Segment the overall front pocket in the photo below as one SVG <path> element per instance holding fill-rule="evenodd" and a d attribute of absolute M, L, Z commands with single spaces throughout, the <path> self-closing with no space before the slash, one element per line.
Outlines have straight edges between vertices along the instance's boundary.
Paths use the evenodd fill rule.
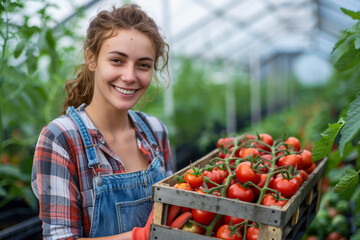
<path fill-rule="evenodd" d="M 120 202 L 116 204 L 117 213 L 119 226 L 119 232 L 121 233 L 131 231 L 135 227 L 143 227 L 146 225 L 148 218 L 153 206 L 153 202 L 151 200 L 151 196 L 143 198 L 134 201 Z"/>

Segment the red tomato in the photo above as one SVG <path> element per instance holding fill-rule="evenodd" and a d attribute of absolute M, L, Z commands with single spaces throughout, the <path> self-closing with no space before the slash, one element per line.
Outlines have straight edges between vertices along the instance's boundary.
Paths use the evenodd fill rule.
<path fill-rule="evenodd" d="M 223 151 L 219 151 L 218 156 L 220 158 L 224 159 L 226 155 L 227 154 Z"/>
<path fill-rule="evenodd" d="M 285 179 L 281 176 L 274 178 L 273 187 L 273 189 L 278 191 L 283 196 L 286 198 L 291 198 L 291 196 L 293 196 L 299 188 L 299 185 L 297 181 L 292 179 L 291 180 L 287 179 Z"/>
<path fill-rule="evenodd" d="M 248 140 L 256 139 L 255 138 L 255 136 L 251 134 L 245 134 L 247 135 L 243 135 L 242 138 L 241 143 L 243 143 L 247 141 Z"/>
<path fill-rule="evenodd" d="M 279 200 L 277 201 L 272 195 L 268 194 L 266 194 L 263 199 L 261 204 L 265 206 L 271 206 L 276 205 L 274 206 L 279 206 L 283 207 L 287 202 L 287 200 Z M 283 197 L 281 196 L 281 198 L 285 198 Z"/>
<path fill-rule="evenodd" d="M 263 188 L 268 177 L 268 174 L 260 174 L 260 179 L 258 183 L 256 185 L 261 188 Z M 253 187 L 254 194 L 254 198 L 257 199 L 260 195 L 260 190 L 255 187 Z M 269 182 L 268 187 L 268 188 L 272 188 L 273 186 L 273 182 L 275 178 L 273 177 L 272 176 Z"/>
<path fill-rule="evenodd" d="M 254 193 L 251 187 L 247 188 L 242 187 L 239 183 L 235 183 L 228 188 L 227 193 L 227 197 L 233 199 L 238 199 L 242 201 L 248 202 L 252 202 L 254 198 Z"/>
<path fill-rule="evenodd" d="M 198 188 L 203 184 L 203 180 L 204 178 L 203 173 L 194 173 L 194 171 L 193 169 L 189 169 L 185 174 L 184 176 L 184 180 L 189 184 L 190 184 L 193 189 L 197 189 Z"/>
<path fill-rule="evenodd" d="M 197 189 L 196 188 L 195 192 L 205 194 L 207 194 L 205 188 L 203 187 L 201 187 Z M 210 194 L 216 196 L 221 196 L 221 193 L 217 191 L 215 191 Z"/>
<path fill-rule="evenodd" d="M 224 215 L 223 218 L 223 222 L 224 224 L 228 224 L 232 223 L 234 225 L 241 223 L 245 221 L 245 219 L 239 218 L 232 216 Z"/>
<path fill-rule="evenodd" d="M 299 155 L 295 154 L 291 154 L 279 158 L 278 163 L 279 166 L 283 166 L 290 165 L 297 168 L 298 170 L 302 169 L 302 157 Z"/>
<path fill-rule="evenodd" d="M 301 174 L 300 175 L 300 171 L 298 174 L 292 176 L 295 176 L 291 179 L 295 179 L 299 184 L 299 188 L 301 186 L 304 181 L 304 180 Z"/>
<path fill-rule="evenodd" d="M 307 169 L 307 168 L 311 167 L 312 163 L 312 153 L 308 150 L 304 149 L 301 153 L 300 156 L 301 156 L 303 161 L 302 162 L 302 167 L 303 169 Z"/>
<path fill-rule="evenodd" d="M 300 151 L 301 145 L 301 144 L 298 138 L 292 136 L 290 137 L 286 140 L 283 142 L 287 144 L 289 149 L 291 148 L 291 145 L 295 151 Z"/>
<path fill-rule="evenodd" d="M 316 166 L 317 165 L 313 162 L 311 166 L 312 167 L 310 167 L 306 169 L 304 169 L 309 175 L 315 170 Z"/>
<path fill-rule="evenodd" d="M 206 211 L 197 209 L 192 209 L 193 220 L 198 223 L 205 225 L 206 225 L 210 224 L 215 217 L 216 215 L 216 213 Z"/>
<path fill-rule="evenodd" d="M 233 137 L 224 137 L 226 138 L 222 138 L 218 139 L 217 144 L 217 148 L 222 149 L 227 148 L 234 145 L 234 141 L 237 140 Z"/>
<path fill-rule="evenodd" d="M 182 182 L 184 183 L 178 183 L 174 185 L 174 188 L 182 189 L 184 190 L 188 190 L 192 191 L 192 189 L 191 185 L 188 184 L 188 183 Z"/>
<path fill-rule="evenodd" d="M 229 225 L 225 224 L 225 225 L 220 226 L 218 230 L 217 229 L 216 237 L 220 239 L 231 240 L 242 240 L 242 235 L 240 231 L 240 230 L 235 233 L 233 233 L 230 237 L 231 230 Z"/>
<path fill-rule="evenodd" d="M 240 158 L 245 158 L 250 156 L 251 154 L 253 157 L 254 158 L 260 154 L 257 148 L 244 148 L 240 150 L 239 155 Z"/>
<path fill-rule="evenodd" d="M 311 235 L 307 237 L 306 240 L 318 240 L 320 239 L 316 236 Z"/>
<path fill-rule="evenodd" d="M 250 181 L 257 185 L 258 182 L 260 177 L 259 174 L 252 169 L 251 164 L 250 162 L 241 162 L 237 167 L 235 171 L 236 177 L 239 182 L 243 184 L 248 181 Z"/>
<path fill-rule="evenodd" d="M 218 167 L 214 167 L 214 170 L 218 171 L 220 173 L 222 180 L 223 181 L 229 174 L 230 173 L 226 170 L 219 169 Z"/>
<path fill-rule="evenodd" d="M 261 133 L 263 134 L 259 134 L 260 140 L 265 143 L 271 146 L 273 145 L 273 140 L 272 136 L 266 133 Z M 257 147 L 262 149 L 266 151 L 270 151 L 271 149 L 265 145 L 262 145 L 258 143 L 256 145 Z"/>
<path fill-rule="evenodd" d="M 341 238 L 341 234 L 338 232 L 334 231 L 330 233 L 329 233 L 327 237 L 327 240 L 339 240 Z"/>
<path fill-rule="evenodd" d="M 249 240 L 257 240 L 258 238 L 259 230 L 260 229 L 253 226 L 249 226 L 247 229 L 246 235 L 246 239 Z"/>
<path fill-rule="evenodd" d="M 192 209 L 190 208 L 185 207 L 181 207 L 180 212 L 181 213 L 188 212 L 192 212 Z"/>
<path fill-rule="evenodd" d="M 208 171 L 206 169 L 203 173 L 204 176 L 206 176 L 212 181 L 218 184 L 221 184 L 223 180 L 223 179 L 219 171 L 212 169 L 214 170 Z M 211 183 L 206 183 L 209 189 L 210 188 L 215 187 L 215 185 Z"/>
<path fill-rule="evenodd" d="M 193 233 L 199 234 L 203 234 L 204 230 L 203 228 L 196 224 L 195 224 L 188 222 L 182 227 L 182 230 Z"/>
<path fill-rule="evenodd" d="M 304 182 L 305 181 L 306 181 L 308 177 L 308 173 L 304 170 L 300 170 L 300 174 L 302 177 Z"/>

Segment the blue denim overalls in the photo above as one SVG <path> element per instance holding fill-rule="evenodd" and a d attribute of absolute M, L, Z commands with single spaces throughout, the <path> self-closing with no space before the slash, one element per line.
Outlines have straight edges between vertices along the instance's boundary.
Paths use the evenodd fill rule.
<path fill-rule="evenodd" d="M 94 167 L 100 164 L 96 154 L 95 147 L 89 132 L 81 118 L 77 112 L 73 107 L 69 107 L 67 113 L 73 120 L 78 128 L 84 144 L 88 161 L 88 166 L 94 170 L 94 176 L 93 183 L 95 200 L 90 232 L 89 237 L 94 237 L 109 236 L 125 232 L 130 231 L 135 227 L 144 227 L 147 221 L 149 215 L 152 209 L 153 204 L 151 198 L 152 185 L 157 182 L 163 179 L 166 175 L 161 171 L 160 164 L 164 164 L 164 160 L 158 150 L 157 144 L 153 135 L 147 126 L 135 112 L 128 111 L 136 120 L 140 125 L 145 134 L 147 139 L 151 146 L 152 155 L 155 156 L 151 163 L 145 170 L 141 171 L 126 173 L 102 175 L 96 172 Z"/>

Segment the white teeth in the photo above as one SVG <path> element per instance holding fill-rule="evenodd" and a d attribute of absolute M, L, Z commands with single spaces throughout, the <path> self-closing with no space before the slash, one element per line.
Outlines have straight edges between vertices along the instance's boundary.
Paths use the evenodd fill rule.
<path fill-rule="evenodd" d="M 119 92 L 123 94 L 130 95 L 134 93 L 136 91 L 134 90 L 128 90 L 122 89 L 118 87 L 115 87 L 115 89 Z"/>

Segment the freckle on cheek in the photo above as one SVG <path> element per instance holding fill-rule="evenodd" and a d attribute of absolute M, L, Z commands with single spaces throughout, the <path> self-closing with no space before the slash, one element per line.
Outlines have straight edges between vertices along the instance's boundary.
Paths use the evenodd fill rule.
<path fill-rule="evenodd" d="M 130 39 L 133 40 L 133 38 Z"/>

